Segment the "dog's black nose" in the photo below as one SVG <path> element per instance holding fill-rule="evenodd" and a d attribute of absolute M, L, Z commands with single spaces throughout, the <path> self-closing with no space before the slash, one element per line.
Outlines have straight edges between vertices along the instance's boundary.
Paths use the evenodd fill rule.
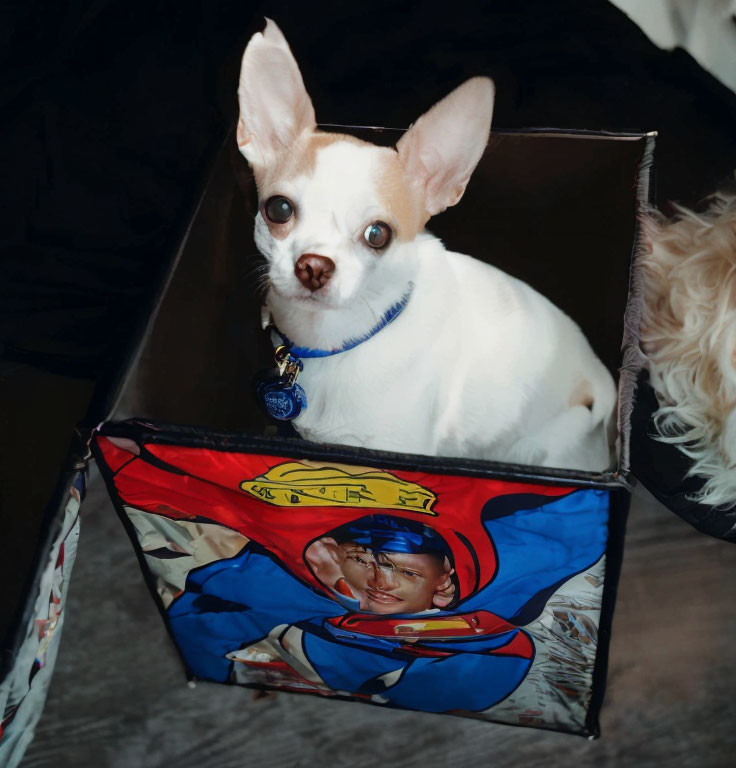
<path fill-rule="evenodd" d="M 300 282 L 307 288 L 312 291 L 316 291 L 322 287 L 328 282 L 335 270 L 335 264 L 330 258 L 320 255 L 307 253 L 300 256 L 295 265 L 295 273 Z"/>

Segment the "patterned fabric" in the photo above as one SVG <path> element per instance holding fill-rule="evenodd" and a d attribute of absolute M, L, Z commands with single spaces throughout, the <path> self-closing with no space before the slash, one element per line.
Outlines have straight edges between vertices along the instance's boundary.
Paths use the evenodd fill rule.
<path fill-rule="evenodd" d="M 71 571 L 75 560 L 79 535 L 79 508 L 85 492 L 85 476 L 80 472 L 72 485 L 62 514 L 59 528 L 50 549 L 38 588 L 33 614 L 28 624 L 25 638 L 17 654 L 10 672 L 0 685 L 0 709 L 3 713 L 0 728 L 0 765 L 11 768 L 19 763 L 33 736 L 34 730 L 42 712 L 56 660 L 64 618 L 64 610 Z"/>
<path fill-rule="evenodd" d="M 191 675 L 206 680 L 337 696 L 393 707 L 478 716 L 485 719 L 586 733 L 596 656 L 611 492 L 604 489 L 538 485 L 485 478 L 366 467 L 247 453 L 97 437 L 97 454 L 119 509 L 153 579 L 162 610 Z"/>

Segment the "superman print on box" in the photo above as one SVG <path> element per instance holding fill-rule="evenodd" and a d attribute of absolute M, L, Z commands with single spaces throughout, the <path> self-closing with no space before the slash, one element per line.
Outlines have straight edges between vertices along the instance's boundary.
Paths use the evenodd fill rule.
<path fill-rule="evenodd" d="M 529 484 L 498 479 L 381 468 L 197 446 L 122 437 L 97 436 L 96 455 L 190 674 L 198 679 L 339 696 L 386 706 L 481 717 L 485 719 L 585 732 L 596 660 L 610 501 L 609 489 Z"/>

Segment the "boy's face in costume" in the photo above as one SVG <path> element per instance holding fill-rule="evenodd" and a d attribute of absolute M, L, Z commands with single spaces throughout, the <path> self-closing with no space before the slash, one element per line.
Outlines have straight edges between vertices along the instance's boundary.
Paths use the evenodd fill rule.
<path fill-rule="evenodd" d="M 360 609 L 377 614 L 416 613 L 435 607 L 442 607 L 447 603 L 441 595 L 452 587 L 451 570 L 445 559 L 429 554 L 415 554 L 392 552 L 373 553 L 364 547 L 353 542 L 344 542 L 337 545 L 336 550 L 343 576 L 355 597 L 360 600 Z"/>

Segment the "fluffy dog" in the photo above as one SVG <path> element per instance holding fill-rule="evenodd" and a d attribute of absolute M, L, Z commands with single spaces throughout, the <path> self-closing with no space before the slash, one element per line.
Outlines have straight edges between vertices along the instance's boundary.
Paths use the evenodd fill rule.
<path fill-rule="evenodd" d="M 251 37 L 243 57 L 239 87 L 238 146 L 253 170 L 259 197 L 254 240 L 268 263 L 267 307 L 283 340 L 304 367 L 298 381 L 309 405 L 293 421 L 299 433 L 310 440 L 434 455 L 457 456 L 590 470 L 607 470 L 614 458 L 611 448 L 616 391 L 611 377 L 573 320 L 526 284 L 472 257 L 450 252 L 423 227 L 430 217 L 457 203 L 488 142 L 494 94 L 493 82 L 481 76 L 468 80 L 416 121 L 393 148 L 380 147 L 348 135 L 320 131 L 297 65 L 279 28 L 269 20 L 264 31 Z"/>
<path fill-rule="evenodd" d="M 736 505 L 736 195 L 715 195 L 707 211 L 701 214 L 679 207 L 673 221 L 651 217 L 645 221 L 645 232 L 651 246 L 641 261 L 644 292 L 642 320 L 642 346 L 647 355 L 651 382 L 660 406 L 653 416 L 659 439 L 675 444 L 692 462 L 690 474 L 705 478 L 706 482 L 694 500 L 704 504 L 730 506 Z"/>

